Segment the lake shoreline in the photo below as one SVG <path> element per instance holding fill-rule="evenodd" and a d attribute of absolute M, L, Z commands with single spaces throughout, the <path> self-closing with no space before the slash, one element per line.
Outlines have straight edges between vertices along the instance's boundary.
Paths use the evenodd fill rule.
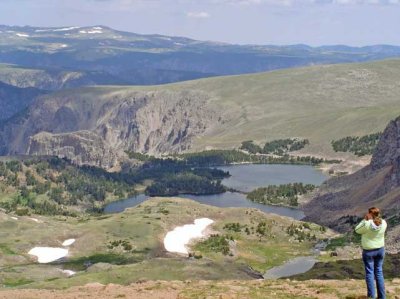
<path fill-rule="evenodd" d="M 271 185 L 300 182 L 306 183 L 321 184 L 327 177 L 312 166 L 296 165 L 268 164 L 245 164 L 241 165 L 236 165 L 224 166 L 218 169 L 229 172 L 231 176 L 222 180 L 222 184 L 226 187 L 227 191 L 223 193 L 203 195 L 194 194 L 180 194 L 176 197 L 191 199 L 203 204 L 219 207 L 226 207 L 224 208 L 235 207 L 255 208 L 267 213 L 272 213 L 292 218 L 298 220 L 304 218 L 304 212 L 297 207 L 293 207 L 273 204 L 264 204 L 253 202 L 245 197 L 248 192 L 245 188 L 256 188 Z M 143 193 L 130 198 L 106 204 L 103 208 L 103 213 L 105 214 L 122 212 L 126 208 L 133 207 L 141 203 L 151 197 Z"/>

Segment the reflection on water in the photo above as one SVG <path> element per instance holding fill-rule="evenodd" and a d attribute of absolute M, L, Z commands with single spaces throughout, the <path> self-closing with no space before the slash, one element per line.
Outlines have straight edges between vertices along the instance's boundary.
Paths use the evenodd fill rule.
<path fill-rule="evenodd" d="M 300 182 L 307 184 L 319 185 L 328 178 L 325 174 L 311 166 L 301 165 L 289 165 L 267 164 L 250 164 L 246 165 L 233 165 L 217 168 L 227 171 L 231 174 L 231 177 L 227 178 L 222 181 L 223 185 L 244 192 L 249 192 L 259 187 L 264 187 L 270 185 L 276 185 Z"/>
<path fill-rule="evenodd" d="M 316 262 L 315 256 L 302 256 L 304 257 L 299 257 L 292 259 L 286 263 L 280 266 L 275 267 L 267 271 L 264 275 L 264 279 L 275 279 L 292 276 L 297 274 L 301 274 L 307 272 L 313 267 Z"/>
<path fill-rule="evenodd" d="M 136 206 L 143 202 L 149 198 L 147 195 L 141 194 L 130 198 L 110 203 L 106 205 L 104 209 L 104 213 L 108 214 L 113 213 L 118 213 L 122 212 L 127 208 Z"/>

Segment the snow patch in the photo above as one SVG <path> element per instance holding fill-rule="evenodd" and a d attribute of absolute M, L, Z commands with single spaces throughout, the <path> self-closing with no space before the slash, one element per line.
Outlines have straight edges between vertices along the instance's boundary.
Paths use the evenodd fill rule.
<path fill-rule="evenodd" d="M 29 251 L 28 254 L 33 255 L 38 257 L 38 263 L 49 263 L 60 259 L 67 256 L 68 254 L 68 249 L 61 248 L 45 247 L 35 247 Z"/>
<path fill-rule="evenodd" d="M 29 37 L 29 35 L 24 33 L 16 33 L 17 36 L 22 37 Z"/>
<path fill-rule="evenodd" d="M 60 28 L 52 30 L 55 32 L 65 31 L 69 31 L 80 28 L 78 27 L 67 27 L 63 28 Z"/>
<path fill-rule="evenodd" d="M 95 34 L 99 33 L 100 34 L 104 32 L 100 30 L 80 30 L 79 33 L 84 34 Z"/>
<path fill-rule="evenodd" d="M 191 240 L 200 238 L 204 236 L 204 230 L 210 225 L 214 222 L 213 220 L 206 218 L 195 219 L 194 224 L 190 224 L 178 227 L 171 231 L 167 233 L 164 239 L 164 246 L 167 251 L 175 253 L 188 254 L 188 250 L 186 246 L 188 245 Z"/>
<path fill-rule="evenodd" d="M 60 271 L 68 276 L 72 276 L 76 274 L 77 273 L 71 270 L 62 270 Z"/>
<path fill-rule="evenodd" d="M 69 239 L 65 240 L 62 244 L 62 246 L 69 246 L 73 244 L 76 240 L 74 239 Z"/>
<path fill-rule="evenodd" d="M 91 27 L 95 30 L 102 30 L 104 28 L 100 27 Z"/>

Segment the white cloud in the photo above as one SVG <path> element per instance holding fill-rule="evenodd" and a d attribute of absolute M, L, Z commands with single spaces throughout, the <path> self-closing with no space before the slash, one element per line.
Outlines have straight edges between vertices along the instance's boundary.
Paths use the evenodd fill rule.
<path fill-rule="evenodd" d="M 188 12 L 186 15 L 187 17 L 192 18 L 201 19 L 205 19 L 210 18 L 210 14 L 206 12 L 202 11 L 200 12 Z"/>

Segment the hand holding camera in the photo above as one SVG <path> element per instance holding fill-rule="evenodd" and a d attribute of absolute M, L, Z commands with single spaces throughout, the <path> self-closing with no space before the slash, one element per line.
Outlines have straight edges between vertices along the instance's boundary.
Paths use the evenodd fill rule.
<path fill-rule="evenodd" d="M 367 213 L 364 218 L 365 220 L 369 220 L 373 219 L 373 216 L 369 213 Z"/>

